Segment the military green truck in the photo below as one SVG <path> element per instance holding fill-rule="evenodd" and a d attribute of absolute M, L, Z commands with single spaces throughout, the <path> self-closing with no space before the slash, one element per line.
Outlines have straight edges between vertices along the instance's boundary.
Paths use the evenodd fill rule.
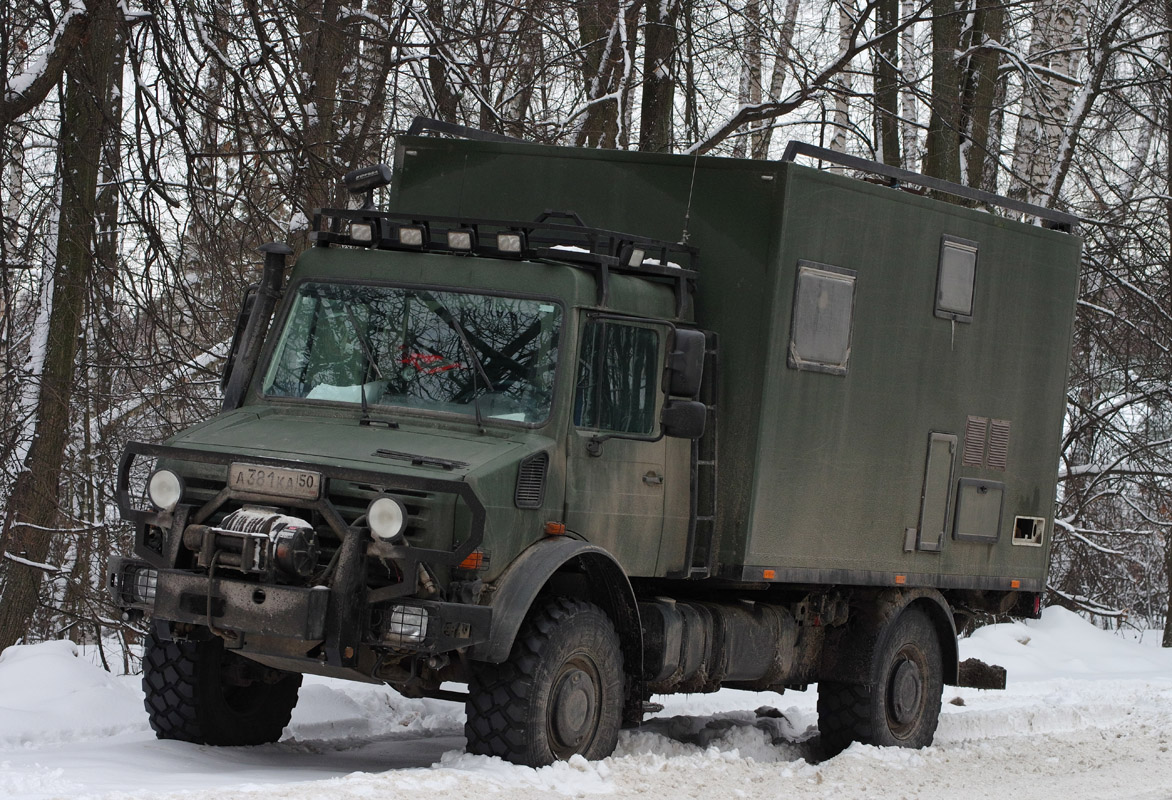
<path fill-rule="evenodd" d="M 975 614 L 1036 615 L 1045 583 L 1080 249 L 1074 217 L 796 143 L 779 162 L 619 152 L 437 137 L 426 132 L 398 139 L 395 164 L 353 171 L 345 184 L 366 201 L 359 209 L 322 209 L 312 220 L 313 243 L 288 270 L 288 246 L 266 244 L 262 279 L 245 297 L 224 374 L 222 413 L 159 444 L 129 443 L 119 464 L 117 502 L 136 530 L 135 556 L 111 561 L 109 589 L 128 617 L 151 616 L 142 677 L 150 720 L 159 737 L 226 746 L 275 741 L 289 722 L 303 672 L 390 685 L 403 694 L 465 702 L 467 751 L 531 765 L 612 753 L 620 727 L 639 724 L 656 695 L 733 688 L 778 691 L 817 684 L 820 738 L 829 753 L 854 741 L 921 748 L 933 741 L 944 685 L 959 685 L 957 623 Z M 374 191 L 389 184 L 389 207 L 375 208 Z"/>

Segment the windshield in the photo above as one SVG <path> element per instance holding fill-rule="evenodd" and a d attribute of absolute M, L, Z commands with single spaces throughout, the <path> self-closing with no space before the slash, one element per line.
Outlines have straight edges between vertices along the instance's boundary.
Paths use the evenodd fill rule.
<path fill-rule="evenodd" d="M 300 286 L 262 386 L 268 396 L 475 414 L 477 397 L 483 417 L 525 422 L 540 422 L 549 417 L 561 319 L 560 305 L 546 301 L 445 291 L 350 284 L 305 283 Z"/>

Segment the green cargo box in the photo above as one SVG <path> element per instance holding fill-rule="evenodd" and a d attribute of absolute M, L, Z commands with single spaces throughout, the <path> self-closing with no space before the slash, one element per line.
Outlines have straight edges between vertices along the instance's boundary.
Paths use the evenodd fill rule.
<path fill-rule="evenodd" d="M 794 163 L 707 158 L 404 137 L 399 141 L 391 210 L 501 219 L 532 219 L 547 211 L 573 211 L 589 225 L 674 241 L 683 238 L 700 249 L 694 322 L 720 336 L 720 384 L 715 407 L 717 511 L 711 577 L 753 581 L 1040 591 L 1045 582 L 1080 251 L 1079 237 Z"/>

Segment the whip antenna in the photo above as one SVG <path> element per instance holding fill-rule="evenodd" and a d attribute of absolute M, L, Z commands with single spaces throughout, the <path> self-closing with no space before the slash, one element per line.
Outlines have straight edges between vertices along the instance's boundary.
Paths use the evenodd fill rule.
<path fill-rule="evenodd" d="M 687 245 L 690 236 L 689 232 L 690 214 L 699 155 L 698 153 L 694 158 L 693 166 L 686 210 L 683 225 L 683 229 L 680 242 L 681 245 Z"/>

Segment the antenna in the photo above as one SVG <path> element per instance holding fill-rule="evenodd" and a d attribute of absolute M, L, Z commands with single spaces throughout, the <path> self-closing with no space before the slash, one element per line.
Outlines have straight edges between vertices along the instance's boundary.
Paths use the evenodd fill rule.
<path fill-rule="evenodd" d="M 690 219 L 690 213 L 699 155 L 694 156 L 693 166 L 686 210 L 683 225 L 683 229 L 680 241 L 680 245 L 687 245 L 690 237 L 689 229 Z"/>

